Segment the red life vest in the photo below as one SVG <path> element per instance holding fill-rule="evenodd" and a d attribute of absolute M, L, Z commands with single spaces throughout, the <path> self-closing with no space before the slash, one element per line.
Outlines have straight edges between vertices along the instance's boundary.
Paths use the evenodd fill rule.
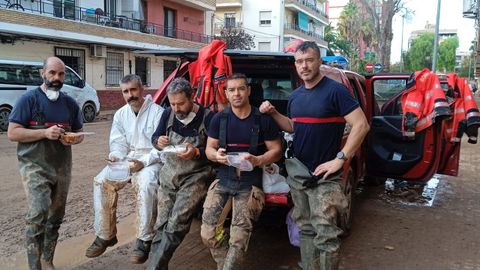
<path fill-rule="evenodd" d="M 426 68 L 422 70 L 415 72 L 407 84 L 407 90 L 404 91 L 401 98 L 401 103 L 403 115 L 402 122 L 402 130 L 403 136 L 410 138 L 414 138 L 416 132 L 419 132 L 429 127 L 437 121 L 440 121 L 451 115 L 448 102 L 436 74 L 432 73 L 429 69 Z"/>
<path fill-rule="evenodd" d="M 223 52 L 227 45 L 221 40 L 214 40 L 212 43 L 202 48 L 199 52 L 197 60 L 191 63 L 188 68 L 192 85 L 197 88 L 196 93 L 196 101 L 206 107 L 210 107 L 211 105 L 223 107 L 228 103 L 224 89 L 227 77 L 232 74 L 232 70 L 230 57 L 223 54 Z"/>
<path fill-rule="evenodd" d="M 447 81 L 449 92 L 453 97 L 453 104 L 451 105 L 453 110 L 453 117 L 446 122 L 446 130 L 445 130 L 447 139 L 452 142 L 460 142 L 463 133 L 467 133 L 469 143 L 476 143 L 478 135 L 478 128 L 480 125 L 480 114 L 472 92 L 467 82 L 464 78 L 459 78 L 456 73 L 451 73 L 447 75 Z"/>

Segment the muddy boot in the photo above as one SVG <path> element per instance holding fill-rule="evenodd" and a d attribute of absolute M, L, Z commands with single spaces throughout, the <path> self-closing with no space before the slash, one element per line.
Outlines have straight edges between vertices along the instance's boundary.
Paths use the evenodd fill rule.
<path fill-rule="evenodd" d="M 113 238 L 109 240 L 105 240 L 97 236 L 96 238 L 89 248 L 87 248 L 86 253 L 86 257 L 91 258 L 97 257 L 104 253 L 108 246 L 109 247 L 114 246 L 118 241 L 116 237 L 116 236 Z"/>
<path fill-rule="evenodd" d="M 302 234 L 300 234 L 300 247 L 301 253 L 302 269 L 305 270 L 314 270 L 323 269 L 318 267 L 318 257 L 320 253 L 313 243 L 314 235 Z"/>
<path fill-rule="evenodd" d="M 168 264 L 173 255 L 174 252 L 183 240 L 183 236 L 173 233 L 168 233 L 163 231 L 160 236 L 156 235 L 152 243 L 150 253 L 150 258 L 147 270 L 168 270 Z"/>
<path fill-rule="evenodd" d="M 42 241 L 35 238 L 42 238 L 43 241 L 43 234 L 42 237 L 28 238 L 27 236 L 27 257 L 28 265 L 30 270 L 41 270 L 42 268 L 41 263 L 41 259 Z"/>
<path fill-rule="evenodd" d="M 57 243 L 57 241 L 55 240 L 46 240 L 44 241 L 43 252 L 42 269 L 45 270 L 55 270 L 53 263 L 54 254 Z"/>
<path fill-rule="evenodd" d="M 213 258 L 217 265 L 217 270 L 222 270 L 224 266 L 224 264 L 228 249 L 224 246 L 220 246 L 219 248 L 212 248 L 211 247 L 210 252 Z"/>
<path fill-rule="evenodd" d="M 230 246 L 226 255 L 223 269 L 228 270 L 237 270 L 242 269 L 243 262 L 245 257 L 245 253 L 243 249 L 236 247 Z"/>
<path fill-rule="evenodd" d="M 41 263 L 42 267 L 42 270 L 56 270 L 56 269 L 53 264 L 53 262 L 48 262 L 42 259 Z"/>
<path fill-rule="evenodd" d="M 339 261 L 339 253 L 337 252 L 320 252 L 320 254 L 318 258 L 318 262 L 319 268 L 315 268 L 317 269 L 326 270 L 336 270 L 338 269 Z"/>
<path fill-rule="evenodd" d="M 136 245 L 131 255 L 130 256 L 130 262 L 134 264 L 143 264 L 148 258 L 152 241 L 143 241 L 139 239 L 136 240 Z"/>

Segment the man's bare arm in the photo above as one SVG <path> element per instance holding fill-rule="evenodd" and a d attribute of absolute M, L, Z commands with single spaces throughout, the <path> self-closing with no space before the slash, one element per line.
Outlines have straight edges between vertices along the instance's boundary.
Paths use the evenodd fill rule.
<path fill-rule="evenodd" d="M 275 121 L 281 130 L 282 130 L 289 133 L 294 133 L 293 122 L 289 117 L 283 115 L 279 112 L 276 109 L 269 101 L 264 101 L 261 105 L 259 109 L 261 113 L 269 114 Z"/>
<path fill-rule="evenodd" d="M 42 140 L 42 139 L 57 140 L 61 137 L 59 136 L 66 131 L 62 128 L 57 126 L 53 126 L 46 129 L 28 129 L 21 125 L 17 123 L 10 122 L 8 128 L 7 135 L 10 141 L 26 143 L 31 142 Z"/>

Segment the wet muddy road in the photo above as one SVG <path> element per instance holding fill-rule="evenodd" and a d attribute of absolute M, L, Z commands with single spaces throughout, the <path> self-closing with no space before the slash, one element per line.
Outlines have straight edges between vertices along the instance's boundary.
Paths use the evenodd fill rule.
<path fill-rule="evenodd" d="M 467 144 L 465 140 L 462 149 L 460 177 L 439 177 L 428 194 L 435 194 L 430 207 L 427 199 L 420 196 L 421 192 L 413 193 L 407 190 L 387 194 L 384 187 L 363 187 L 355 202 L 354 224 L 350 236 L 345 239 L 341 255 L 341 269 L 375 270 L 434 269 L 472 270 L 480 268 L 480 167 L 480 146 Z M 57 248 L 55 262 L 59 269 L 85 270 L 90 269 L 145 269 L 145 265 L 133 265 L 128 262 L 128 256 L 134 240 L 133 194 L 129 186 L 120 192 L 118 211 L 119 218 L 118 231 L 119 244 L 100 257 L 92 260 L 86 258 L 83 253 L 93 239 L 92 179 L 104 165 L 103 160 L 107 153 L 110 121 L 102 121 L 86 125 L 85 130 L 97 132 L 94 136 L 87 137 L 83 143 L 73 148 L 74 157 L 73 178 L 70 190 L 65 220 L 60 231 L 60 242 Z M 24 193 L 18 172 L 14 144 L 7 141 L 6 134 L 0 134 L 0 160 L 2 176 L 0 197 L 0 269 L 25 269 L 24 242 L 24 214 L 26 210 Z M 289 244 L 286 229 L 281 219 L 266 216 L 256 230 L 250 246 L 246 269 L 298 269 L 299 250 Z M 189 234 L 170 264 L 170 269 L 215 269 L 213 262 L 200 240 L 199 233 L 199 221 L 195 220 Z"/>

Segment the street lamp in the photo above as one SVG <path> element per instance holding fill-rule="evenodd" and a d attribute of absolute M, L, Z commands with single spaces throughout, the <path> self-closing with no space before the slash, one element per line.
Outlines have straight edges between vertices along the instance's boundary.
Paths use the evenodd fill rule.
<path fill-rule="evenodd" d="M 437 9 L 436 21 L 435 30 L 435 36 L 434 43 L 432 67 L 431 71 L 435 73 L 436 69 L 436 68 L 438 49 L 439 30 L 440 16 L 441 0 L 438 0 Z"/>
<path fill-rule="evenodd" d="M 404 22 L 406 14 L 407 13 L 405 13 L 401 15 L 402 19 L 401 42 L 401 46 L 400 63 L 400 73 L 404 72 L 403 71 L 403 67 L 404 63 L 403 58 L 403 43 L 404 27 Z"/>

